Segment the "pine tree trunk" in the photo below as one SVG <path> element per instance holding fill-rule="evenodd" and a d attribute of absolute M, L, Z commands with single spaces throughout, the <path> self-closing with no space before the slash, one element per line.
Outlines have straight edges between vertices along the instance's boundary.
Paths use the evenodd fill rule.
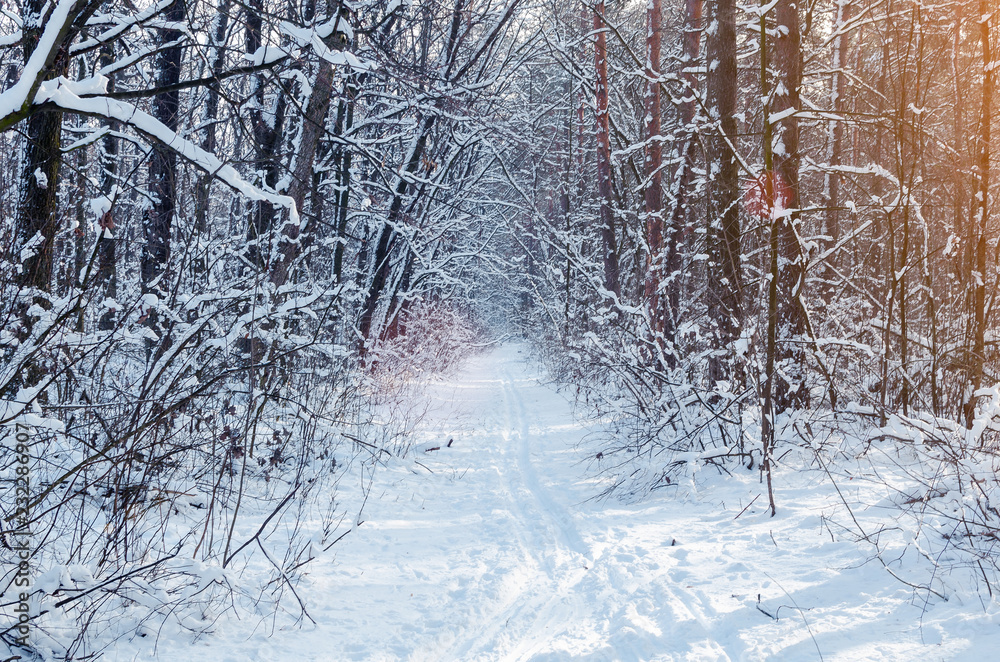
<path fill-rule="evenodd" d="M 802 78 L 802 64 L 798 6 L 795 0 L 779 0 L 775 10 L 776 23 L 780 34 L 775 40 L 774 51 L 780 86 L 775 92 L 769 115 L 781 117 L 775 125 L 774 142 L 774 166 L 775 180 L 780 188 L 774 196 L 780 197 L 783 209 L 773 221 L 777 227 L 777 253 L 779 257 L 777 274 L 776 363 L 784 377 L 772 380 L 774 389 L 774 404 L 776 412 L 799 408 L 808 403 L 808 395 L 804 381 L 804 352 L 799 341 L 804 336 L 805 326 L 804 309 L 801 300 L 804 283 L 804 258 L 798 236 L 800 220 L 799 153 L 799 124 L 795 114 L 800 108 L 799 94 Z"/>
<path fill-rule="evenodd" d="M 661 351 L 664 327 L 664 312 L 660 303 L 660 292 L 663 268 L 663 198 L 661 178 L 662 158 L 660 74 L 661 61 L 662 13 L 660 0 L 650 0 L 647 9 L 647 37 L 644 104 L 645 110 L 645 168 L 646 186 L 644 196 L 646 220 L 646 239 L 647 247 L 646 274 L 644 291 L 653 339 Z"/>
<path fill-rule="evenodd" d="M 609 99 L 607 64 L 607 50 L 604 19 L 605 5 L 603 0 L 599 0 L 594 7 L 594 29 L 596 33 L 595 48 L 597 141 L 598 145 L 597 162 L 597 171 L 600 212 L 599 218 L 604 270 L 604 289 L 618 297 L 620 293 L 620 277 L 614 226 L 610 136 Z"/>
<path fill-rule="evenodd" d="M 666 281 L 667 305 L 664 317 L 664 334 L 668 363 L 672 367 L 677 362 L 676 331 L 679 322 L 681 285 L 681 253 L 684 241 L 689 241 L 692 233 L 688 194 L 693 186 L 697 139 L 694 123 L 697 112 L 697 100 L 698 79 L 695 72 L 700 54 L 700 40 L 702 24 L 702 0 L 685 0 L 685 29 L 683 46 L 681 79 L 685 82 L 683 94 L 684 99 L 680 107 L 680 123 L 684 139 L 680 144 L 680 163 L 675 175 L 671 193 L 672 203 L 670 217 L 666 230 L 666 260 L 664 277 Z"/>
<path fill-rule="evenodd" d="M 988 225 L 991 145 L 992 100 L 994 91 L 993 68 L 988 17 L 990 8 L 985 0 L 980 0 L 980 13 L 983 18 L 979 22 L 984 74 L 979 133 L 977 143 L 975 172 L 977 176 L 973 221 L 972 225 L 976 234 L 975 269 L 973 277 L 974 335 L 970 392 L 965 409 L 967 427 L 972 428 L 975 416 L 976 393 L 982 385 L 985 359 L 986 307 L 985 303 L 986 259 L 986 250 Z"/>
<path fill-rule="evenodd" d="M 739 332 L 742 301 L 741 235 L 739 212 L 740 189 L 738 164 L 733 149 L 737 140 L 737 124 L 735 116 L 738 91 L 736 50 L 736 0 L 717 0 L 713 5 L 712 20 L 717 28 L 706 37 L 707 59 L 707 103 L 713 128 L 708 144 L 707 160 L 710 174 L 708 186 L 708 250 L 709 254 L 707 295 L 710 322 L 713 326 L 711 338 L 714 351 L 709 363 L 709 379 L 713 382 L 729 379 L 734 374 L 731 365 L 733 344 Z"/>
<path fill-rule="evenodd" d="M 830 108 L 836 118 L 829 123 L 828 165 L 835 168 L 842 165 L 845 122 L 842 115 L 845 107 L 846 79 L 845 70 L 849 43 L 849 34 L 845 27 L 850 20 L 852 13 L 851 0 L 837 0 L 834 28 L 838 33 L 834 40 L 833 46 L 832 77 L 830 87 Z M 841 235 L 840 218 L 840 173 L 835 171 L 825 174 L 824 188 L 826 195 L 826 233 L 830 238 L 830 246 L 835 245 Z M 834 253 L 827 257 L 827 282 L 833 282 L 837 276 L 838 254 Z"/>

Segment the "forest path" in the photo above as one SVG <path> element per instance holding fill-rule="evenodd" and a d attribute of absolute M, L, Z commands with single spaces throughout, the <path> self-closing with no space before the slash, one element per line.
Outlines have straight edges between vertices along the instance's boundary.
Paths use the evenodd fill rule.
<path fill-rule="evenodd" d="M 965 617 L 960 604 L 928 612 L 910 589 L 889 576 L 835 525 L 840 500 L 825 478 L 802 461 L 801 468 L 780 474 L 779 517 L 768 517 L 755 472 L 737 472 L 730 477 L 705 469 L 692 480 L 633 505 L 591 499 L 601 488 L 591 473 L 597 424 L 579 421 L 566 397 L 545 384 L 545 374 L 524 345 L 508 344 L 468 359 L 458 371 L 433 379 L 412 411 L 424 410 L 410 455 L 378 470 L 361 525 L 335 546 L 336 557 L 315 560 L 300 588 L 316 625 L 290 626 L 228 624 L 200 642 L 207 658 L 215 662 L 254 660 L 442 660 L 574 660 L 641 661 L 820 660 L 858 660 L 971 659 L 974 638 L 950 633 Z M 985 650 L 998 639 L 979 639 Z M 877 497 L 857 493 L 858 503 Z"/>
<path fill-rule="evenodd" d="M 345 596 L 346 607 L 332 599 L 330 619 L 337 619 L 344 659 L 477 660 L 649 660 L 670 653 L 694 660 L 737 660 L 740 644 L 731 652 L 710 633 L 715 612 L 706 599 L 673 577 L 693 574 L 686 551 L 674 541 L 682 535 L 668 527 L 650 526 L 643 507 L 627 508 L 590 501 L 599 488 L 588 477 L 581 447 L 590 430 L 575 417 L 571 401 L 543 382 L 543 374 L 525 346 L 510 344 L 468 359 L 461 370 L 429 386 L 430 407 L 421 425 L 413 455 L 418 464 L 385 487 L 385 496 L 369 502 L 363 526 L 345 540 L 332 576 L 324 577 L 322 590 Z"/>

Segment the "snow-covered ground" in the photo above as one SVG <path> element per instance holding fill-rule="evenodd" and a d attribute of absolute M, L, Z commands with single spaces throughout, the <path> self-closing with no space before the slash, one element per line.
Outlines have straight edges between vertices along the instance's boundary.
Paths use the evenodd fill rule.
<path fill-rule="evenodd" d="M 779 516 L 769 517 L 755 471 L 727 477 L 704 468 L 693 480 L 634 505 L 590 499 L 598 491 L 580 443 L 597 428 L 578 422 L 567 399 L 548 386 L 525 346 L 507 345 L 468 360 L 460 371 L 432 382 L 427 391 L 431 403 L 412 455 L 379 473 L 361 525 L 336 546 L 336 557 L 315 562 L 301 588 L 316 626 L 227 620 L 200 641 L 159 640 L 158 659 L 229 661 L 386 660 L 991 660 L 1000 648 L 998 608 L 985 595 L 981 600 L 974 582 L 956 578 L 948 602 L 907 586 L 900 578 L 919 584 L 930 581 L 931 563 L 915 552 L 888 559 L 888 571 L 858 537 L 829 476 L 792 453 L 776 476 Z M 859 503 L 878 504 L 883 497 L 871 483 L 845 481 L 840 490 Z M 858 524 L 873 536 L 891 515 L 888 509 L 857 507 Z M 116 657 L 131 659 L 135 652 L 121 648 Z"/>

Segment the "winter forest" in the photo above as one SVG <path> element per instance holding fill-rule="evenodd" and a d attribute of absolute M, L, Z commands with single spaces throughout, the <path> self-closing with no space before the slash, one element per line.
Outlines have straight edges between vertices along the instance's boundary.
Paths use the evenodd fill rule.
<path fill-rule="evenodd" d="M 300 0 L 2 0 L 0 25 L 0 659 L 465 660 L 836 660 L 989 659 L 1000 643 L 1000 300 L 1000 199 L 992 180 L 1000 9 L 985 0 Z"/>

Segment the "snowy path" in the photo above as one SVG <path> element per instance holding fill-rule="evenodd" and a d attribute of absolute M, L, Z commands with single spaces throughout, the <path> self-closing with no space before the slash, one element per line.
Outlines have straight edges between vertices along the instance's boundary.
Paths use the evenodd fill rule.
<path fill-rule="evenodd" d="M 246 623 L 221 624 L 215 635 L 196 643 L 205 656 L 185 659 L 248 660 L 818 660 L 856 660 L 969 659 L 997 644 L 996 625 L 976 606 L 937 608 L 924 614 L 924 602 L 865 556 L 855 543 L 840 539 L 823 520 L 838 509 L 837 497 L 816 472 L 786 478 L 780 517 L 767 518 L 761 499 L 741 513 L 761 489 L 752 475 L 714 480 L 706 487 L 689 486 L 635 506 L 587 500 L 595 491 L 577 446 L 587 434 L 564 397 L 538 382 L 538 367 L 525 361 L 527 349 L 511 344 L 469 360 L 462 371 L 430 386 L 431 407 L 422 423 L 412 459 L 383 470 L 364 517 L 365 523 L 338 545 L 335 563 L 318 562 L 302 586 L 317 626 L 245 632 Z M 170 659 L 170 644 L 160 648 L 161 659 Z"/>

